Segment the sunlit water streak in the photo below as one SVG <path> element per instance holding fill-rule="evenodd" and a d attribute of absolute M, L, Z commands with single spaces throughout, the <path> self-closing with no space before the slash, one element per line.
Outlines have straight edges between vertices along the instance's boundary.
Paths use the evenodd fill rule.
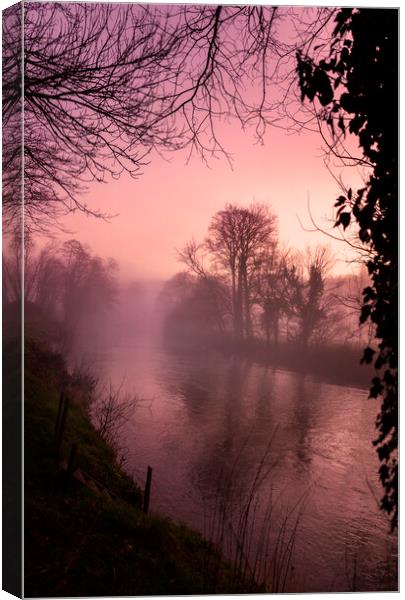
<path fill-rule="evenodd" d="M 305 499 L 294 551 L 294 566 L 285 591 L 314 591 L 383 590 L 396 589 L 396 539 L 388 534 L 388 521 L 378 509 L 376 499 L 382 494 L 377 477 L 378 463 L 371 441 L 375 435 L 374 425 L 378 407 L 368 396 L 367 390 L 327 384 L 305 375 L 257 365 L 244 360 L 223 356 L 204 348 L 197 352 L 170 350 L 153 337 L 139 336 L 136 342 L 113 348 L 109 353 L 97 356 L 96 363 L 104 377 L 118 385 L 125 377 L 125 389 L 143 399 L 123 433 L 123 441 L 128 449 L 128 469 L 142 485 L 148 464 L 154 468 L 151 508 L 188 524 L 207 534 L 207 519 L 213 508 L 219 477 L 230 473 L 231 465 L 238 465 L 232 472 L 233 483 L 242 490 L 254 472 L 272 436 L 271 448 L 268 460 L 272 467 L 261 491 L 261 499 L 273 498 L 275 527 L 285 510 L 305 494 Z"/>

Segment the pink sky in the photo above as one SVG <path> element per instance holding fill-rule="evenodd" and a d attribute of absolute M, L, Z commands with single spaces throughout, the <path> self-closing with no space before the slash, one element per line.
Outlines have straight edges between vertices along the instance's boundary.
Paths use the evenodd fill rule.
<path fill-rule="evenodd" d="M 243 132 L 237 120 L 230 123 L 218 123 L 217 136 L 224 147 L 233 157 L 233 171 L 224 156 L 219 159 L 211 159 L 209 168 L 196 156 L 187 164 L 188 151 L 167 154 L 168 163 L 157 155 L 152 155 L 150 165 L 144 168 L 144 172 L 137 181 L 125 174 L 119 179 L 104 184 L 92 183 L 87 194 L 81 199 L 92 209 L 119 215 L 109 222 L 79 213 L 67 216 L 62 223 L 71 233 L 61 235 L 64 239 L 74 237 L 90 246 L 95 254 L 116 259 L 125 279 L 148 278 L 169 278 L 184 267 L 177 260 L 176 250 L 193 237 L 197 242 L 204 240 L 212 216 L 227 203 L 247 206 L 255 201 L 269 205 L 278 216 L 281 243 L 294 249 L 303 250 L 307 245 L 328 244 L 336 254 L 335 273 L 341 273 L 349 270 L 346 260 L 350 257 L 348 245 L 334 241 L 320 233 L 309 233 L 303 230 L 300 222 L 311 228 L 307 207 L 308 197 L 314 218 L 320 227 L 331 229 L 333 224 L 334 201 L 341 191 L 323 163 L 322 139 L 319 134 L 304 131 L 300 134 L 289 135 L 282 129 L 269 127 L 262 145 L 255 143 L 252 131 Z M 345 174 L 344 181 L 355 188 L 360 187 L 360 182 L 356 169 L 350 167 Z M 287 19 L 280 26 L 280 37 L 287 39 L 293 34 Z M 253 96 L 262 89 L 250 84 L 244 92 L 247 96 Z M 278 87 L 268 86 L 269 97 L 281 93 Z M 294 71 L 294 65 L 286 64 L 283 69 Z M 334 173 L 339 176 L 342 170 L 337 168 Z"/>
<path fill-rule="evenodd" d="M 222 140 L 227 150 L 233 154 L 233 171 L 225 159 L 211 160 L 209 169 L 196 157 L 187 165 L 187 155 L 179 152 L 168 155 L 169 163 L 155 155 L 138 181 L 124 175 L 119 180 L 103 184 L 92 184 L 85 198 L 90 207 L 119 215 L 108 222 L 78 214 L 67 216 L 62 223 L 73 233 L 62 237 L 74 237 L 87 244 L 99 255 L 114 257 L 118 261 L 123 278 L 167 278 L 183 268 L 177 261 L 176 250 L 192 237 L 197 241 L 204 240 L 211 217 L 228 202 L 246 206 L 254 201 L 269 204 L 279 217 L 280 242 L 297 249 L 304 249 L 306 245 L 327 244 L 337 255 L 336 274 L 353 270 L 344 262 L 351 256 L 346 245 L 332 240 L 320 233 L 308 233 L 303 230 L 298 219 L 307 227 L 311 227 L 307 209 L 307 198 L 309 194 L 312 213 L 320 227 L 331 228 L 334 200 L 340 193 L 339 187 L 323 164 L 320 135 L 305 132 L 291 136 L 279 129 L 269 128 L 263 145 L 255 145 L 252 135 L 241 131 L 237 123 L 222 128 Z M 343 180 L 354 187 L 361 182 L 355 168 L 347 168 Z M 339 175 L 343 170 L 338 168 L 334 172 Z"/>

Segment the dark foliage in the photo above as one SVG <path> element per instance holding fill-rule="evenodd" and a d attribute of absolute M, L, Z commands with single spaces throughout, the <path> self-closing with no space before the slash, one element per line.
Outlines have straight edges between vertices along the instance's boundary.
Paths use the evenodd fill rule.
<path fill-rule="evenodd" d="M 345 196 L 340 196 L 335 203 L 337 209 L 336 226 L 348 227 L 352 218 L 358 223 L 360 241 L 369 248 L 368 270 L 372 284 L 364 289 L 360 323 L 370 320 L 375 325 L 377 348 L 366 347 L 362 362 L 373 363 L 379 374 L 371 381 L 370 398 L 382 397 L 381 409 L 377 419 L 378 437 L 374 442 L 381 462 L 380 477 L 385 490 L 380 506 L 391 515 L 393 528 L 397 526 L 398 500 L 398 457 L 397 453 L 398 433 L 398 274 L 398 135 L 397 117 L 398 103 L 398 11 L 391 9 L 358 9 L 346 8 L 338 12 L 327 59 L 316 62 L 308 55 L 298 54 L 298 68 L 302 97 L 315 102 L 317 98 L 323 108 L 317 113 L 329 128 L 335 144 L 348 133 L 356 135 L 365 160 L 372 172 L 364 187 L 355 193 L 350 188 Z"/>

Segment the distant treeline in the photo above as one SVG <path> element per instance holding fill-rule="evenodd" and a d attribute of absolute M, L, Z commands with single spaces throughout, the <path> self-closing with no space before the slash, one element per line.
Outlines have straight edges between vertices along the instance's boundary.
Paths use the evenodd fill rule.
<path fill-rule="evenodd" d="M 116 276 L 117 266 L 112 259 L 103 259 L 92 253 L 88 247 L 73 239 L 62 243 L 51 242 L 41 249 L 36 249 L 30 239 L 25 239 L 24 248 L 18 242 L 5 250 L 2 259 L 3 281 L 3 307 L 8 318 L 6 336 L 13 337 L 13 324 L 18 323 L 17 313 L 21 310 L 21 299 L 24 299 L 24 307 L 26 334 L 57 344 L 67 350 L 71 349 L 79 335 L 95 336 L 100 329 L 100 322 L 105 321 L 105 316 L 116 300 L 118 291 L 118 284 Z M 22 267 L 24 267 L 24 278 L 22 287 Z"/>
<path fill-rule="evenodd" d="M 319 246 L 300 252 L 282 246 L 278 240 L 277 216 L 266 205 L 254 204 L 247 208 L 229 204 L 212 218 L 206 239 L 200 245 L 191 240 L 179 253 L 179 259 L 187 268 L 167 282 L 160 295 L 161 305 L 166 307 L 166 331 L 177 336 L 188 337 L 209 333 L 238 342 L 255 339 L 264 340 L 268 346 L 276 347 L 283 342 L 294 344 L 301 349 L 338 343 L 364 344 L 371 332 L 359 326 L 359 315 L 363 288 L 367 285 L 367 276 L 361 268 L 352 276 L 332 276 L 334 257 L 326 246 Z"/>

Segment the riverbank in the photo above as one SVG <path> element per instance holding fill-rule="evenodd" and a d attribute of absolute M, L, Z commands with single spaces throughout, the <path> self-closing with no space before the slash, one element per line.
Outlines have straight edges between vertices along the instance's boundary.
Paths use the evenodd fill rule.
<path fill-rule="evenodd" d="M 77 446 L 76 464 L 85 473 L 90 473 L 94 480 L 103 483 L 115 500 L 74 479 L 68 484 L 65 473 L 56 465 L 54 451 L 54 433 L 58 410 L 60 387 L 67 375 L 63 359 L 46 348 L 30 342 L 25 351 L 25 542 L 25 595 L 32 597 L 59 596 L 169 595 L 213 593 L 241 593 L 260 591 L 254 583 L 241 581 L 232 565 L 222 560 L 219 551 L 194 531 L 159 515 L 142 513 L 142 495 L 140 489 L 117 465 L 112 451 L 95 430 L 82 407 L 71 398 L 61 450 L 61 458 L 67 460 L 73 443 Z M 12 365 L 12 354 L 7 348 L 10 358 L 5 370 L 10 393 L 18 394 L 19 363 Z"/>
<path fill-rule="evenodd" d="M 186 336 L 174 335 L 169 330 L 165 337 L 165 343 L 170 350 L 187 351 L 191 349 L 194 353 L 200 352 L 204 354 L 208 351 L 216 351 L 228 356 L 235 356 L 260 365 L 273 367 L 314 376 L 321 381 L 338 385 L 366 388 L 370 385 L 374 372 L 373 366 L 360 364 L 363 350 L 347 345 L 323 345 L 303 347 L 297 343 L 281 341 L 276 345 L 257 338 L 250 339 L 236 340 L 230 336 L 194 335 L 190 337 Z"/>

